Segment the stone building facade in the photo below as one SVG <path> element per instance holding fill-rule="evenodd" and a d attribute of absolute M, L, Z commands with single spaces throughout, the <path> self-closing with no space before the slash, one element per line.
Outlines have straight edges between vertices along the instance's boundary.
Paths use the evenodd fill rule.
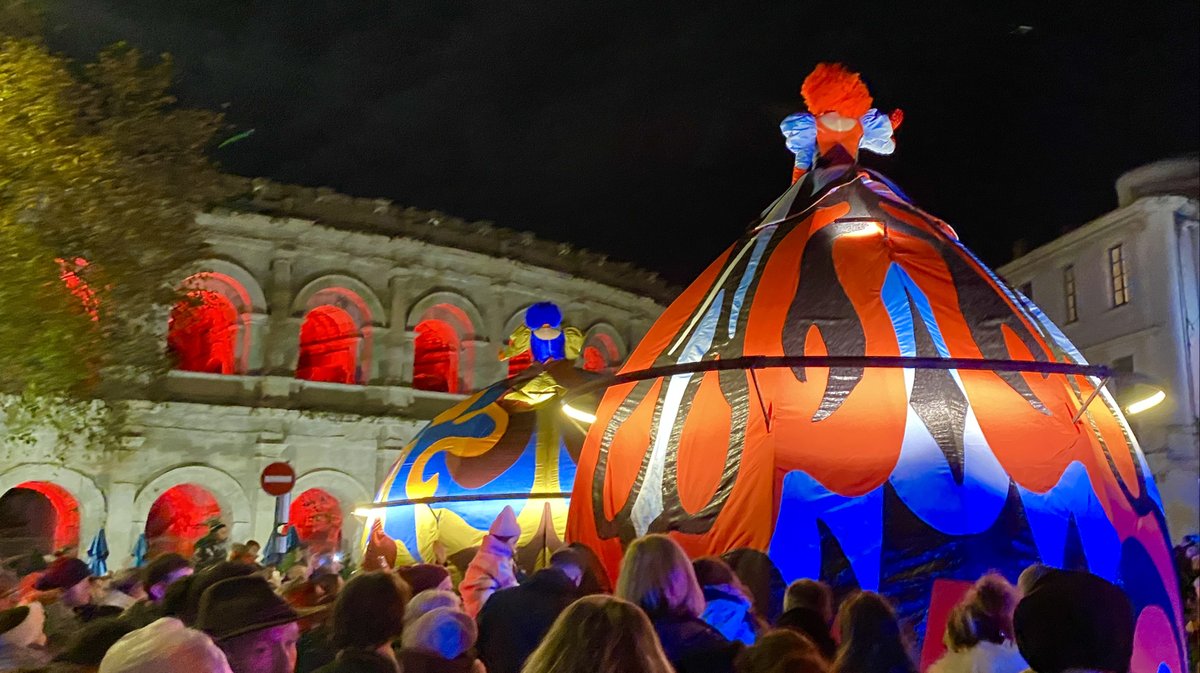
<path fill-rule="evenodd" d="M 1177 539 L 1200 530 L 1200 295 L 1200 161 L 1192 158 L 1159 161 L 1127 172 L 1116 183 L 1119 207 L 1016 259 L 997 270 L 1015 287 L 1019 288 L 1055 322 L 1090 362 L 1109 365 L 1117 374 L 1109 385 L 1124 405 L 1124 391 L 1161 389 L 1166 395 L 1158 405 L 1127 417 L 1154 473 L 1173 538 Z"/>
<path fill-rule="evenodd" d="M 353 198 L 326 191 L 232 178 L 242 197 L 198 217 L 214 254 L 187 284 L 198 301 L 176 308 L 164 323 L 164 341 L 179 351 L 182 370 L 171 372 L 152 401 L 136 401 L 119 450 L 73 449 L 65 457 L 48 442 L 0 448 L 0 510 L 22 506 L 10 496 L 47 500 L 55 513 L 54 545 L 78 542 L 85 548 L 99 529 L 105 528 L 113 567 L 124 567 L 140 534 L 169 537 L 180 531 L 163 531 L 162 508 L 181 508 L 192 523 L 215 514 L 232 527 L 232 540 L 267 539 L 273 527 L 276 501 L 259 488 L 260 469 L 274 461 L 288 461 L 298 474 L 294 498 L 337 503 L 322 516 L 340 518 L 340 538 L 350 543 L 361 533 L 361 520 L 351 515 L 355 505 L 370 502 L 382 477 L 423 423 L 472 391 L 505 377 L 508 371 L 497 355 L 531 303 L 551 300 L 563 308 L 564 322 L 585 332 L 586 366 L 601 370 L 618 365 L 658 316 L 674 291 L 651 274 L 600 256 L 483 223 L 469 223 L 438 213 L 398 207 L 386 201 Z"/>

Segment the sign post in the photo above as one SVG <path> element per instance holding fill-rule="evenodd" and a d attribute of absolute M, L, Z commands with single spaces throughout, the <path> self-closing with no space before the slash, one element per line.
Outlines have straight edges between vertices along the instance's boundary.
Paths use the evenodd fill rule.
<path fill-rule="evenodd" d="M 291 496 L 291 492 L 295 484 L 296 476 L 294 469 L 286 462 L 274 462 L 265 467 L 260 476 L 260 486 L 268 494 L 276 497 L 275 518 L 274 526 L 276 543 L 276 548 L 270 551 L 281 555 L 287 552 L 287 536 L 279 532 L 281 528 L 288 520 Z"/>

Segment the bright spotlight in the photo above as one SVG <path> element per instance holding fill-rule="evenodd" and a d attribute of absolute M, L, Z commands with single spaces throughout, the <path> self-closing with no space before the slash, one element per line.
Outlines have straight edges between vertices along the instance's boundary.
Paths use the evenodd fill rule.
<path fill-rule="evenodd" d="M 1138 414 L 1156 406 L 1163 402 L 1166 397 L 1166 392 L 1160 389 L 1147 396 L 1139 399 L 1129 404 L 1126 408 L 1126 414 L 1131 415 Z"/>
<path fill-rule="evenodd" d="M 563 413 L 570 418 L 580 422 L 590 424 L 595 422 L 597 418 L 594 414 L 581 410 L 577 409 L 566 403 L 562 403 L 562 409 Z"/>

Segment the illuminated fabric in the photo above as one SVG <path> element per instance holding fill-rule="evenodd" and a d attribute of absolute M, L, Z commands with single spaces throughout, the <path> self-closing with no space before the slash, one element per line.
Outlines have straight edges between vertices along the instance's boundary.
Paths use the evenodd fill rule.
<path fill-rule="evenodd" d="M 567 498 L 532 498 L 528 495 L 570 493 L 583 434 L 563 425 L 556 392 L 534 406 L 522 402 L 530 398 L 513 389 L 513 381 L 503 381 L 478 392 L 435 418 L 411 441 L 383 483 L 377 502 L 445 497 L 445 503 L 388 506 L 375 515 L 388 538 L 395 542 L 398 564 L 435 560 L 435 542 L 458 567 L 465 567 L 477 545 L 498 514 L 508 504 L 515 510 L 521 529 L 517 557 L 518 565 L 529 568 L 561 544 L 567 516 Z M 557 361 L 548 374 L 568 385 L 579 376 L 568 361 Z M 508 496 L 498 500 L 475 501 L 471 498 Z"/>
<path fill-rule="evenodd" d="M 1076 424 L 1072 419 L 1096 385 L 1087 376 L 945 369 L 779 367 L 675 374 L 609 386 L 583 448 L 566 537 L 593 547 L 615 576 L 625 544 L 644 533 L 668 532 L 696 558 L 746 546 L 767 551 L 787 579 L 818 577 L 843 591 L 858 588 L 885 592 L 923 636 L 935 580 L 972 581 L 991 568 L 1013 579 L 1031 562 L 1085 569 L 1123 585 L 1138 611 L 1138 655 L 1175 673 L 1184 671 L 1181 608 L 1162 505 L 1143 455 L 1112 398 L 1103 390 Z M 1035 305 L 1006 286 L 965 248 L 947 225 L 915 207 L 885 181 L 835 157 L 823 157 L 663 313 L 621 369 L 622 374 L 675 365 L 753 356 L 911 357 L 1083 363 L 1081 355 Z"/>

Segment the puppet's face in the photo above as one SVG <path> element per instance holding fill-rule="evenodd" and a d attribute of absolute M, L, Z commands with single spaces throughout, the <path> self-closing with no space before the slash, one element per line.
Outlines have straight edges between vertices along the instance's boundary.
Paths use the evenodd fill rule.
<path fill-rule="evenodd" d="M 547 324 L 543 324 L 543 325 L 533 330 L 533 333 L 536 338 L 546 341 L 550 341 L 556 339 L 562 332 L 560 328 Z"/>
<path fill-rule="evenodd" d="M 830 130 L 838 132 L 843 132 L 851 130 L 858 122 L 853 118 L 844 116 L 836 111 L 832 111 L 821 115 L 818 118 L 819 123 Z"/>

